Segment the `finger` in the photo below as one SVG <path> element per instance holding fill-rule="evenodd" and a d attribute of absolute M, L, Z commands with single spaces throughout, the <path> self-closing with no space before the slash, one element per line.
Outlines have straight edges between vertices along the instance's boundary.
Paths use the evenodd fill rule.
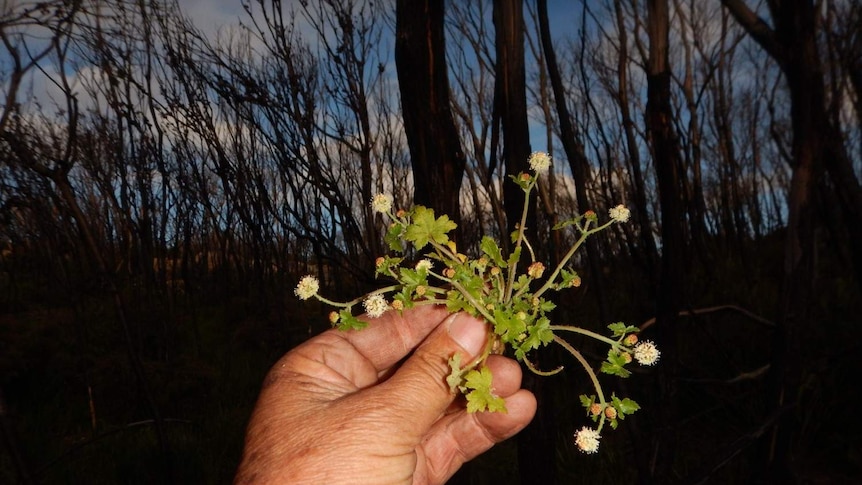
<path fill-rule="evenodd" d="M 499 355 L 490 355 L 486 361 L 486 365 L 492 373 L 492 389 L 495 394 L 504 398 L 516 392 L 521 388 L 522 374 L 522 370 L 519 364 L 513 359 Z"/>
<path fill-rule="evenodd" d="M 532 420 L 536 410 L 536 400 L 531 392 L 521 389 L 505 398 L 507 413 L 467 413 L 466 410 L 446 416 L 436 423 L 417 449 L 418 459 L 414 483 L 445 483 L 463 464 L 489 449 L 494 445 L 514 435 L 521 430 Z"/>
<path fill-rule="evenodd" d="M 450 314 L 443 305 L 418 305 L 402 312 L 389 311 L 377 318 L 369 319 L 359 317 L 370 324 L 364 329 L 344 331 L 332 330 L 331 332 L 370 362 L 379 372 L 383 372 L 401 360 L 427 338 L 429 334 L 443 322 Z"/>
<path fill-rule="evenodd" d="M 520 365 L 512 359 L 499 355 L 490 355 L 487 359 L 485 364 L 491 371 L 493 377 L 492 388 L 495 394 L 504 398 L 514 393 L 521 388 L 522 371 Z M 445 414 L 450 414 L 463 411 L 465 407 L 465 401 L 463 397 L 457 397 L 446 409 Z"/>
<path fill-rule="evenodd" d="M 342 393 L 364 388 L 376 384 L 382 374 L 402 359 L 426 338 L 428 334 L 451 314 L 443 306 L 419 305 L 402 313 L 391 311 L 379 317 L 368 321 L 369 325 L 365 329 L 344 331 L 332 329 L 302 344 L 288 354 L 273 368 L 275 377 L 286 372 L 310 375 L 321 381 L 336 385 L 335 391 Z"/>
<path fill-rule="evenodd" d="M 488 343 L 488 328 L 486 323 L 463 313 L 452 315 L 429 336 L 389 379 L 368 391 L 375 395 L 374 399 L 381 399 L 389 403 L 386 412 L 395 419 L 411 423 L 411 429 L 407 430 L 417 442 L 443 413 L 455 397 L 445 379 L 451 372 L 448 361 L 455 353 L 461 353 L 462 362 L 468 362 L 478 356 L 485 348 Z"/>

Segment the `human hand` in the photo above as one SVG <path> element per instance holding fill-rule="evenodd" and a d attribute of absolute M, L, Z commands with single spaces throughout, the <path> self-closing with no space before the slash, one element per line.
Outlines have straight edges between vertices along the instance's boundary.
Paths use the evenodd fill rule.
<path fill-rule="evenodd" d="M 521 388 L 521 369 L 514 360 L 492 354 L 486 362 L 493 374 L 495 392 L 505 399 L 508 413 L 467 413 L 463 405 L 456 402 L 445 380 L 450 371 L 447 361 L 457 351 L 466 363 L 482 353 L 489 337 L 486 324 L 466 314 L 449 314 L 444 307 L 421 306 L 402 312 L 387 312 L 360 331 L 328 331 L 302 344 L 282 357 L 267 375 L 247 431 L 244 454 L 235 483 L 386 484 L 443 484 L 461 465 L 521 430 L 532 418 L 536 409 L 535 397 Z"/>

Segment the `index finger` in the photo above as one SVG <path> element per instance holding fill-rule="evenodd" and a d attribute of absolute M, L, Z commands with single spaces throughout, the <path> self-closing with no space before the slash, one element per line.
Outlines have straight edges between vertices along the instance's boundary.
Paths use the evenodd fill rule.
<path fill-rule="evenodd" d="M 334 336 L 342 340 L 365 358 L 380 373 L 386 371 L 410 353 L 436 328 L 451 315 L 443 305 L 418 305 L 402 312 L 396 311 L 389 311 L 377 318 L 369 319 L 359 317 L 370 324 L 365 329 L 344 331 L 332 330 Z"/>

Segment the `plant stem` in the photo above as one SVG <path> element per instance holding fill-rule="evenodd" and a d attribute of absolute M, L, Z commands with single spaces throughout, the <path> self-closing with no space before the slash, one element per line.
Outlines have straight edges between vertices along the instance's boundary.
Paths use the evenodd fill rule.
<path fill-rule="evenodd" d="M 353 300 L 343 303 L 334 301 L 317 294 L 314 295 L 315 298 L 322 302 L 338 308 L 349 308 L 357 304 L 358 304 L 371 295 L 387 293 L 399 289 L 401 285 L 393 285 L 381 288 L 380 288 L 366 294 Z"/>
<path fill-rule="evenodd" d="M 552 325 L 549 327 L 551 331 L 566 331 L 583 335 L 590 337 L 610 345 L 615 349 L 620 348 L 620 343 L 612 339 L 602 335 L 576 326 L 560 325 Z"/>
<path fill-rule="evenodd" d="M 521 219 L 518 228 L 518 235 L 516 239 L 514 252 L 518 251 L 522 244 L 524 239 L 524 234 L 528 212 L 529 204 L 529 195 L 535 185 L 537 178 L 533 178 L 533 181 L 524 190 L 524 207 L 521 215 Z M 518 261 L 513 261 L 513 263 L 508 269 L 508 277 L 505 300 L 506 302 L 511 301 L 513 288 L 515 280 L 516 270 Z"/>
<path fill-rule="evenodd" d="M 599 402 L 603 409 L 607 404 L 600 384 L 597 376 L 589 364 L 580 352 L 565 340 L 554 334 L 554 342 L 560 345 L 574 357 L 582 366 L 590 378 L 596 391 Z M 600 417 L 599 424 L 596 431 L 600 433 L 605 421 L 605 414 L 602 412 Z"/>

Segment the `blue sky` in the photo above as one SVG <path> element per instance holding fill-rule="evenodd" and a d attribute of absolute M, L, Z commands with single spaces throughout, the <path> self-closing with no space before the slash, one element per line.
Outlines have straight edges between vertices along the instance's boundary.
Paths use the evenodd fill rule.
<path fill-rule="evenodd" d="M 179 5 L 188 16 L 193 19 L 197 26 L 208 33 L 214 33 L 221 27 L 235 24 L 240 20 L 247 20 L 247 16 L 242 7 L 242 3 L 238 0 L 178 0 Z M 552 33 L 556 36 L 563 34 L 572 34 L 578 25 L 576 20 L 580 15 L 582 3 L 571 0 L 548 0 L 548 7 Z M 292 5 L 298 5 L 299 0 L 284 0 L 285 11 Z M 394 0 L 383 0 L 382 3 L 389 3 Z"/>

